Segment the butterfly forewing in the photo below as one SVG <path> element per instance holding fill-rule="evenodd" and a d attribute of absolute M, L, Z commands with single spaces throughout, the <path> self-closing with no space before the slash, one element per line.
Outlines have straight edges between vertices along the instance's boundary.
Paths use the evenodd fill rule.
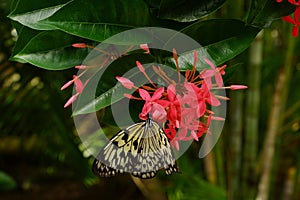
<path fill-rule="evenodd" d="M 179 171 L 176 165 L 174 155 L 168 140 L 163 131 L 158 124 L 150 119 L 146 121 L 134 124 L 122 130 L 113 137 L 100 152 L 93 165 L 93 171 L 102 176 L 106 177 L 113 176 L 120 173 L 127 172 L 132 173 L 132 175 L 142 178 L 150 178 L 154 177 L 159 169 L 165 168 L 168 175 Z"/>

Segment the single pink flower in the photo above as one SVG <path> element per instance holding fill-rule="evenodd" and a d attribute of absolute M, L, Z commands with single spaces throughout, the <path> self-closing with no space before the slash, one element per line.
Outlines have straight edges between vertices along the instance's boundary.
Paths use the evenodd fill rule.
<path fill-rule="evenodd" d="M 162 87 L 158 89 L 157 89 L 152 96 L 152 98 L 149 93 L 149 92 L 143 89 L 140 89 L 138 90 L 140 95 L 143 100 L 145 100 L 145 103 L 142 109 L 142 111 L 139 116 L 140 116 L 141 119 L 144 120 L 146 119 L 148 114 L 151 110 L 152 107 L 154 103 L 158 103 L 157 102 L 162 96 L 163 91 L 164 93 L 164 88 Z"/>

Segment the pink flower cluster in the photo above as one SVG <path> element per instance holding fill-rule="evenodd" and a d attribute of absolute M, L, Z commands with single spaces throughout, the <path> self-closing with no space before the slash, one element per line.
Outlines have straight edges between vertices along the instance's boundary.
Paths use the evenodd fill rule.
<path fill-rule="evenodd" d="M 296 6 L 297 6 L 297 7 L 294 13 L 293 12 L 294 18 L 290 17 L 292 16 L 286 16 L 282 18 L 285 21 L 289 23 L 293 24 L 292 35 L 293 37 L 297 37 L 299 35 L 299 31 L 300 21 L 299 22 L 300 16 L 300 1 L 298 0 L 288 0 L 288 2 Z M 279 3 L 283 1 L 281 0 L 275 0 Z"/>
<path fill-rule="evenodd" d="M 138 60 L 136 63 L 138 68 L 148 80 L 151 84 L 141 86 L 139 88 L 132 82 L 128 79 L 124 77 L 116 77 L 117 80 L 126 88 L 130 89 L 135 88 L 140 96 L 136 97 L 128 94 L 124 94 L 125 97 L 136 100 L 142 100 L 145 102 L 139 116 L 139 118 L 143 120 L 147 119 L 149 115 L 157 122 L 164 125 L 163 126 L 164 131 L 170 141 L 171 145 L 179 149 L 179 141 L 194 140 L 198 141 L 198 138 L 209 131 L 208 130 L 211 120 L 224 120 L 223 118 L 215 116 L 210 107 L 216 107 L 221 104 L 220 99 L 228 100 L 228 97 L 219 96 L 215 95 L 211 90 L 223 88 L 235 90 L 238 89 L 244 89 L 248 86 L 238 85 L 233 85 L 229 87 L 223 87 L 223 82 L 222 77 L 225 73 L 226 64 L 218 68 L 207 58 L 203 60 L 211 67 L 208 69 L 204 70 L 200 73 L 196 71 L 196 66 L 198 59 L 196 51 L 194 53 L 194 62 L 192 70 L 186 70 L 184 77 L 181 77 L 180 68 L 178 64 L 178 57 L 176 51 L 173 49 L 173 55 L 178 73 L 178 79 L 176 82 L 166 75 L 166 73 L 158 66 L 152 66 L 154 72 L 162 78 L 166 83 L 167 87 L 158 87 L 149 77 L 146 73 L 144 68 Z"/>
<path fill-rule="evenodd" d="M 218 96 L 211 92 L 216 89 L 229 89 L 234 90 L 247 88 L 247 86 L 239 85 L 232 85 L 228 87 L 223 87 L 223 82 L 222 77 L 225 73 L 226 64 L 217 68 L 208 58 L 203 59 L 211 67 L 200 72 L 196 70 L 198 59 L 196 51 L 194 53 L 194 58 L 192 70 L 186 70 L 185 75 L 181 75 L 177 54 L 174 48 L 173 55 L 177 70 L 178 77 L 176 81 L 172 79 L 158 66 L 151 66 L 155 73 L 166 83 L 166 87 L 160 87 L 151 80 L 142 64 L 138 61 L 135 62 L 139 70 L 146 78 L 150 84 L 144 85 L 138 87 L 130 80 L 124 77 L 117 76 L 116 78 L 126 89 L 136 89 L 139 98 L 129 94 L 124 94 L 125 97 L 135 100 L 143 100 L 144 104 L 139 116 L 140 120 L 145 120 L 150 116 L 154 120 L 162 125 L 164 131 L 170 141 L 171 145 L 179 149 L 179 141 L 194 140 L 198 141 L 198 138 L 208 131 L 211 120 L 224 120 L 223 118 L 215 116 L 211 108 L 221 105 L 220 99 L 228 100 L 228 97 Z M 63 107 L 67 107 L 76 101 L 78 97 L 82 92 L 89 79 L 83 83 L 80 79 L 83 74 L 93 66 L 88 66 L 80 65 L 74 67 L 84 71 L 77 76 L 75 74 L 72 79 L 62 86 L 61 91 L 74 84 L 76 92 L 66 103 Z M 103 58 L 100 65 L 106 64 L 111 56 L 109 53 L 101 51 Z M 72 46 L 76 48 L 95 48 L 84 43 L 77 43 Z M 147 44 L 141 44 L 140 47 L 147 54 L 151 54 Z"/>

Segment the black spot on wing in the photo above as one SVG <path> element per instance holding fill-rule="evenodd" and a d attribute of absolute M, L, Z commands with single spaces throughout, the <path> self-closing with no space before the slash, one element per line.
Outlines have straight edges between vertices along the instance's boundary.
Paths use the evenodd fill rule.
<path fill-rule="evenodd" d="M 137 150 L 138 146 L 138 141 L 136 139 L 133 143 L 134 149 Z"/>
<path fill-rule="evenodd" d="M 125 141 L 126 143 L 128 140 L 128 134 L 129 134 L 127 130 L 125 128 L 124 133 L 125 133 L 122 137 L 121 139 Z M 125 130 L 126 130 L 126 131 L 125 132 Z"/>

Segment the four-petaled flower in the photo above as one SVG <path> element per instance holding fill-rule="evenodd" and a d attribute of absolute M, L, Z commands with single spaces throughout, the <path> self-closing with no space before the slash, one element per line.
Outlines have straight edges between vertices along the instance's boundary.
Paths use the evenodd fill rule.
<path fill-rule="evenodd" d="M 300 21 L 299 22 L 300 16 L 300 0 L 288 0 L 288 2 L 296 6 L 297 6 L 296 9 L 293 14 L 294 16 L 294 18 L 293 18 L 290 16 L 286 16 L 282 18 L 285 21 L 289 23 L 293 24 L 292 35 L 293 37 L 297 37 L 299 35 L 299 31 Z M 283 1 L 281 0 L 276 0 L 277 3 L 281 3 Z"/>
<path fill-rule="evenodd" d="M 283 17 L 283 20 L 294 25 L 292 31 L 292 35 L 293 37 L 297 37 L 299 33 L 299 29 L 300 23 L 299 18 L 300 20 L 300 6 L 298 7 L 297 8 L 294 13 L 294 20 L 291 16 L 287 16 Z"/>
<path fill-rule="evenodd" d="M 159 104 L 159 101 L 162 96 L 163 91 L 164 93 L 164 88 L 162 87 L 158 89 L 153 93 L 152 98 L 149 93 L 149 92 L 143 89 L 139 89 L 139 94 L 144 101 L 145 99 L 145 103 L 139 116 L 140 118 L 140 119 L 144 120 L 148 118 L 148 114 L 151 114 L 154 119 L 153 113 L 156 111 L 155 108 L 160 111 L 161 115 L 163 115 L 164 116 L 158 118 L 163 118 L 166 116 L 166 112 L 161 112 L 163 107 Z M 158 119 L 157 121 L 159 121 Z M 157 113 L 156 114 L 157 116 Z"/>

